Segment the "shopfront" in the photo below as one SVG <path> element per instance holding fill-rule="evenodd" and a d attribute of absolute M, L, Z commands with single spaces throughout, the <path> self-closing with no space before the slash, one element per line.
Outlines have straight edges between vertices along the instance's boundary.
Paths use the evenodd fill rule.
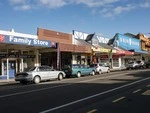
<path fill-rule="evenodd" d="M 129 61 L 142 60 L 142 56 L 145 54 L 147 54 L 147 52 L 142 50 L 141 47 L 141 45 L 140 40 L 135 38 L 124 35 L 117 33 L 112 40 L 114 40 L 109 44 L 111 44 L 117 49 L 117 53 L 115 54 L 121 55 L 123 56 L 121 56 L 119 61 L 121 65 L 126 65 Z"/>
<path fill-rule="evenodd" d="M 39 50 L 43 49 L 44 48 L 50 48 L 53 46 L 55 46 L 55 44 L 51 45 L 53 44 L 49 41 L 41 40 L 39 40 L 35 38 L 31 38 L 19 36 L 12 36 L 5 34 L 6 35 L 2 34 L 0 36 L 0 78 L 5 79 L 13 78 L 17 72 L 20 72 L 25 70 L 26 68 L 34 66 L 40 65 L 41 60 Z"/>

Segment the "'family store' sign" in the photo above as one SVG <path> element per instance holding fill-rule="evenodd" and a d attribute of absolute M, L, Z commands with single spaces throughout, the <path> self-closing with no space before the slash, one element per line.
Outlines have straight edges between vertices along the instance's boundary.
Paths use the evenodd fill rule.
<path fill-rule="evenodd" d="M 48 41 L 35 39 L 22 37 L 9 36 L 5 35 L 0 35 L 0 43 L 6 43 L 17 44 L 24 45 L 35 46 L 50 47 L 55 47 L 56 45 L 56 43 Z"/>

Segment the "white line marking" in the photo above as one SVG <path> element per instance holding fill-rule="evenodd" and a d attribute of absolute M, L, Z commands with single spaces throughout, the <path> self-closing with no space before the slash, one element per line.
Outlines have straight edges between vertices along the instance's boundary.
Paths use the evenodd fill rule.
<path fill-rule="evenodd" d="M 92 95 L 88 97 L 87 97 L 74 101 L 71 102 L 66 104 L 55 107 L 44 111 L 39 112 L 41 113 L 45 113 L 53 111 L 67 106 L 81 102 L 95 97 L 108 93 L 119 89 L 124 88 L 131 85 L 144 81 L 150 79 L 150 77 L 143 79 L 127 84 L 119 87 L 117 87 L 113 89 L 108 90 L 100 93 L 94 94 L 96 95 Z"/>
<path fill-rule="evenodd" d="M 150 87 L 150 83 L 149 85 L 146 86 L 149 87 Z"/>
<path fill-rule="evenodd" d="M 136 90 L 132 93 L 136 93 L 142 90 L 140 89 Z"/>
<path fill-rule="evenodd" d="M 16 93 L 5 95 L 0 96 L 0 98 L 8 97 L 13 96 L 24 94 L 29 93 L 40 91 L 48 89 L 51 89 L 59 87 L 68 86 L 73 84 L 66 84 L 64 85 L 59 85 L 57 86 L 44 88 L 33 90 L 22 92 Z"/>
<path fill-rule="evenodd" d="M 121 97 L 117 99 L 112 101 L 114 103 L 115 103 L 125 98 L 126 97 Z"/>
<path fill-rule="evenodd" d="M 86 112 L 89 113 L 93 113 L 97 111 L 97 109 L 93 109 L 93 110 Z"/>
<path fill-rule="evenodd" d="M 13 96 L 24 94 L 29 93 L 40 91 L 50 89 L 61 87 L 66 86 L 72 85 L 78 83 L 83 82 L 92 81 L 100 79 L 109 78 L 107 77 L 103 77 L 101 78 L 96 78 L 88 80 L 80 81 L 73 83 L 72 83 L 61 85 L 56 86 L 52 87 L 43 88 L 34 90 L 27 91 L 16 93 L 5 95 L 0 96 L 0 98 L 3 98 Z M 119 74 L 114 76 L 109 76 L 112 77 L 123 75 L 121 74 Z"/>

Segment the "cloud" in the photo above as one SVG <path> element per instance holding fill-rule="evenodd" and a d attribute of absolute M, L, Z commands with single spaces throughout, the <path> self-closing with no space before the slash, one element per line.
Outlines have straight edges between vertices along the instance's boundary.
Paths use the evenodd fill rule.
<path fill-rule="evenodd" d="M 136 6 L 132 4 L 128 4 L 125 6 L 119 6 L 113 7 L 115 6 L 107 7 L 103 8 L 100 12 L 100 13 L 102 16 L 103 17 L 112 17 L 123 13 L 128 12 L 136 8 Z"/>
<path fill-rule="evenodd" d="M 32 9 L 31 8 L 31 6 L 29 5 L 20 5 L 22 6 L 17 6 L 13 8 L 16 10 L 20 10 L 24 11 Z"/>
<path fill-rule="evenodd" d="M 120 0 L 75 0 L 75 3 L 78 4 L 84 4 L 90 7 L 98 7 L 106 5 L 117 2 L 118 1 Z"/>
<path fill-rule="evenodd" d="M 142 2 L 139 0 L 139 3 L 136 2 L 136 0 L 131 2 L 130 0 L 97 0 L 8 0 L 11 5 L 16 10 L 33 10 L 39 8 L 47 8 L 52 9 L 61 8 L 65 6 L 74 5 L 78 6 L 79 5 L 84 5 L 91 9 L 91 14 L 99 14 L 103 17 L 111 17 L 122 14 L 123 13 L 128 12 L 135 9 L 142 8 L 150 8 L 150 0 L 142 0 Z"/>
<path fill-rule="evenodd" d="M 32 9 L 31 8 L 30 0 L 9 0 L 9 2 L 13 7 L 14 10 L 21 10 L 24 11 Z"/>
<path fill-rule="evenodd" d="M 121 14 L 123 12 L 127 12 L 135 8 L 135 6 L 130 4 L 127 5 L 123 7 L 124 6 L 119 6 L 114 9 L 113 12 L 115 14 Z"/>
<path fill-rule="evenodd" d="M 146 1 L 145 3 L 141 3 L 140 6 L 141 7 L 146 8 L 150 8 L 150 1 Z"/>
<path fill-rule="evenodd" d="M 68 3 L 64 0 L 41 0 L 37 1 L 40 2 L 38 3 L 49 8 L 57 8 L 62 7 Z"/>
<path fill-rule="evenodd" d="M 9 0 L 9 3 L 13 5 L 22 4 L 24 4 L 28 1 L 26 0 Z"/>

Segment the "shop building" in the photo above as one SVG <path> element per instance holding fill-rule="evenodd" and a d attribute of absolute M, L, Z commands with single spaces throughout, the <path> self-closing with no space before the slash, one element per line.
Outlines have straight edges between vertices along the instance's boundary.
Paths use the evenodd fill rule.
<path fill-rule="evenodd" d="M 13 31 L 15 30 L 7 31 L 0 30 L 0 78 L 7 78 L 5 79 L 13 78 L 17 72 L 19 72 L 23 71 L 27 68 L 32 66 L 36 66 L 41 65 L 40 61 L 41 61 L 40 51 L 41 51 L 44 49 L 48 49 L 55 48 L 56 44 L 50 41 L 44 40 L 39 40 L 37 36 L 38 35 L 34 35 L 19 33 Z"/>
<path fill-rule="evenodd" d="M 143 54 L 143 57 L 145 61 L 150 61 L 150 41 L 150 37 L 147 36 L 143 34 L 140 33 L 135 36 L 141 41 L 141 48 L 143 51 L 147 51 L 149 54 Z"/>
<path fill-rule="evenodd" d="M 57 69 L 62 69 L 64 65 L 77 64 L 87 64 L 89 61 L 88 57 L 89 58 L 91 54 L 91 47 L 90 47 L 86 45 L 77 44 L 73 42 L 73 38 L 72 34 L 69 34 L 56 31 L 44 29 L 42 28 L 38 28 L 38 38 L 42 40 L 49 40 L 53 41 L 57 43 L 57 48 L 53 51 L 48 51 L 46 50 L 41 53 L 41 64 L 44 65 L 48 65 L 52 66 Z"/>
<path fill-rule="evenodd" d="M 75 31 L 74 32 L 74 41 L 76 38 L 76 40 L 80 39 L 85 41 L 87 43 L 91 44 L 92 53 L 91 57 L 92 63 L 99 63 L 97 62 L 105 63 L 111 67 L 112 68 L 113 64 L 112 66 L 113 60 L 115 64 L 115 58 L 113 54 L 116 53 L 116 49 L 111 46 L 110 46 L 107 44 L 110 39 L 105 37 L 94 34 L 88 34 L 83 32 Z"/>
<path fill-rule="evenodd" d="M 110 40 L 108 44 L 114 46 L 114 48 L 119 49 L 117 50 L 121 49 L 119 50 L 124 51 L 124 55 L 120 56 L 119 59 L 119 64 L 120 64 L 119 66 L 125 65 L 130 61 L 140 60 L 142 59 L 144 54 L 148 54 L 147 52 L 142 50 L 141 47 L 141 43 L 139 39 L 131 37 L 132 36 L 129 36 L 117 33 L 114 37 L 114 38 Z"/>

